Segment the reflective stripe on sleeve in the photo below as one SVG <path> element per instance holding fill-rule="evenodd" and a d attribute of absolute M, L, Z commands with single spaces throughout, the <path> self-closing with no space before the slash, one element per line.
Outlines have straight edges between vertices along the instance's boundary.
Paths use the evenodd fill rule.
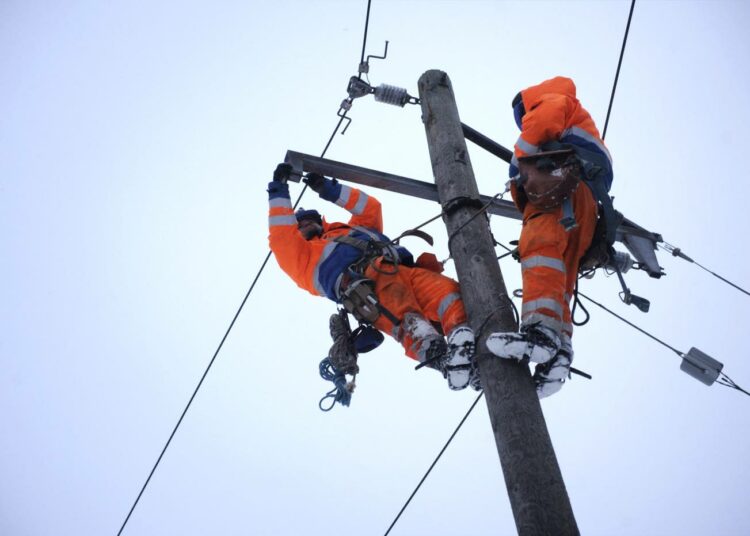
<path fill-rule="evenodd" d="M 349 200 L 352 191 L 351 187 L 345 185 L 341 185 L 341 191 L 339 197 L 335 202 L 335 204 L 343 208 L 345 207 Z"/>
<path fill-rule="evenodd" d="M 520 135 L 516 143 L 519 149 L 520 149 L 528 155 L 532 155 L 539 152 L 539 147 L 530 143 L 525 141 Z"/>
<path fill-rule="evenodd" d="M 565 265 L 562 260 L 553 257 L 537 255 L 538 256 L 532 256 L 522 260 L 521 263 L 522 271 L 525 270 L 537 267 L 545 267 L 557 270 L 563 273 L 566 273 Z"/>
<path fill-rule="evenodd" d="M 331 241 L 327 243 L 322 252 L 315 266 L 313 273 L 313 284 L 317 293 L 322 296 L 326 296 L 326 293 L 319 280 L 319 271 L 322 264 L 331 254 L 335 248 L 339 243 Z"/>
<path fill-rule="evenodd" d="M 297 221 L 295 215 L 284 215 L 280 216 L 269 216 L 269 227 L 288 225 L 297 225 Z"/>
<path fill-rule="evenodd" d="M 583 129 L 579 127 L 572 127 L 563 131 L 561 137 L 566 137 L 564 136 L 571 135 L 576 136 L 585 140 L 597 146 L 607 157 L 611 165 L 612 163 L 612 159 L 610 154 L 608 150 L 601 140 L 597 137 L 591 134 Z"/>
<path fill-rule="evenodd" d="M 351 211 L 352 215 L 358 215 L 362 214 L 367 203 L 369 198 L 363 191 L 359 191 L 359 197 L 357 202 Z"/>
<path fill-rule="evenodd" d="M 455 302 L 460 299 L 460 295 L 454 292 L 447 295 L 442 299 L 438 307 L 438 316 L 441 322 L 445 313 L 450 306 Z"/>
<path fill-rule="evenodd" d="M 281 198 L 276 198 L 269 200 L 269 207 L 272 208 L 285 207 L 292 208 L 291 202 L 289 198 L 279 197 Z"/>
<path fill-rule="evenodd" d="M 380 237 L 369 229 L 365 227 L 359 226 L 353 226 L 353 229 L 357 231 L 361 232 L 365 234 L 371 239 L 374 241 L 379 241 Z M 351 231 L 347 234 L 351 235 L 354 231 Z"/>
<path fill-rule="evenodd" d="M 552 311 L 560 317 L 562 317 L 563 311 L 563 306 L 554 299 L 546 298 L 539 298 L 541 299 L 532 300 L 528 302 L 524 302 L 522 306 L 522 316 L 524 317 L 528 314 L 537 311 L 542 308 L 547 309 Z"/>

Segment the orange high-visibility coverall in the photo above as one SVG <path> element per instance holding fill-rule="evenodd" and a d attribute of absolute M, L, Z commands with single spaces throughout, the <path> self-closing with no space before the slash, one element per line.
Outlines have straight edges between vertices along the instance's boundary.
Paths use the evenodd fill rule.
<path fill-rule="evenodd" d="M 563 216 L 562 206 L 549 210 L 539 210 L 527 202 L 513 180 L 511 190 L 514 201 L 523 214 L 523 224 L 519 245 L 522 268 L 523 292 L 522 323 L 526 325 L 537 323 L 550 327 L 559 334 L 572 336 L 573 328 L 569 304 L 575 286 L 580 260 L 591 243 L 597 219 L 598 207 L 590 189 L 582 182 L 571 196 L 572 206 L 578 226 L 566 232 L 560 221 Z M 511 171 L 517 166 L 517 157 L 538 153 L 545 142 L 558 141 L 601 153 L 611 162 L 608 152 L 591 117 L 576 98 L 576 89 L 572 79 L 557 77 L 520 92 L 526 113 L 522 117 L 521 134 L 516 143 Z"/>
<path fill-rule="evenodd" d="M 378 200 L 357 189 L 341 185 L 341 191 L 335 203 L 353 214 L 348 223 L 329 223 L 323 220 L 323 235 L 306 241 L 297 228 L 297 223 L 288 194 L 269 200 L 269 244 L 281 268 L 301 288 L 315 295 L 326 296 L 336 302 L 340 277 L 361 255 L 360 251 L 349 245 L 332 241 L 338 236 L 367 231 L 381 233 L 383 228 L 381 205 Z M 382 305 L 401 321 L 406 313 L 416 313 L 433 323 L 440 325 L 445 334 L 467 321 L 458 283 L 452 279 L 426 269 L 399 265 L 396 274 L 382 273 L 395 271 L 392 264 L 384 264 L 381 272 L 369 266 L 364 275 L 375 282 L 375 293 Z M 403 329 L 403 322 L 396 326 L 382 313 L 374 325 L 378 329 L 390 335 L 402 344 L 409 357 L 422 361 L 426 358 L 427 341 L 417 337 Z M 379 267 L 383 259 L 378 259 L 374 264 Z"/>

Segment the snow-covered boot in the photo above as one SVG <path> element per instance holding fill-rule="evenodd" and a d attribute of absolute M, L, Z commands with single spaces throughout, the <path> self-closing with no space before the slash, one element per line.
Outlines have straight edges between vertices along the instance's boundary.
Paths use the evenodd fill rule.
<path fill-rule="evenodd" d="M 445 368 L 446 375 L 450 389 L 455 390 L 462 390 L 469 385 L 472 366 L 472 361 L 475 351 L 475 342 L 473 330 L 465 325 L 461 325 L 453 329 L 448 336 L 448 357 Z"/>
<path fill-rule="evenodd" d="M 438 333 L 432 324 L 420 314 L 414 312 L 410 312 L 403 315 L 399 338 L 399 342 L 403 342 L 404 337 L 408 336 L 411 340 L 411 345 L 417 356 L 420 362 L 430 361 L 431 363 L 440 358 L 440 351 L 445 354 L 447 349 L 444 337 Z"/>
<path fill-rule="evenodd" d="M 570 374 L 570 370 L 574 354 L 572 348 L 571 342 L 569 336 L 563 335 L 560 349 L 553 359 L 544 364 L 540 364 L 536 366 L 533 378 L 535 383 L 538 396 L 541 400 L 558 392 L 563 386 Z"/>
<path fill-rule="evenodd" d="M 522 326 L 520 332 L 494 333 L 488 336 L 486 344 L 488 349 L 498 357 L 520 360 L 527 358 L 530 362 L 545 363 L 551 360 L 557 353 L 561 345 L 560 336 L 552 329 L 539 323 L 527 326 Z"/>

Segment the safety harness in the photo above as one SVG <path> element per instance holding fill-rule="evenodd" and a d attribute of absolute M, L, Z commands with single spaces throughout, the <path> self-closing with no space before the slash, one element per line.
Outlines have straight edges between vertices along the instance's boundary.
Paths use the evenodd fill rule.
<path fill-rule="evenodd" d="M 343 308 L 329 318 L 329 328 L 333 343 L 326 358 L 320 362 L 319 371 L 322 379 L 333 382 L 335 387 L 320 400 L 319 407 L 322 411 L 330 411 L 337 402 L 348 407 L 355 385 L 356 374 L 360 371 L 357 363 L 358 355 L 377 348 L 384 340 L 383 334 L 373 326 L 382 313 L 396 326 L 400 325 L 400 320 L 381 304 L 374 290 L 375 282 L 364 275 L 368 267 L 385 274 L 396 274 L 400 264 L 413 265 L 411 254 L 404 248 L 397 246 L 398 240 L 406 235 L 418 236 L 432 245 L 432 237 L 422 231 L 410 230 L 403 233 L 395 240 L 383 241 L 377 234 L 366 228 L 356 226 L 352 228 L 370 237 L 365 239 L 349 235 L 333 237 L 331 241 L 353 247 L 361 252 L 360 257 L 342 273 L 337 283 L 337 296 Z M 352 332 L 347 314 L 352 314 L 360 325 Z M 383 264 L 393 266 L 392 270 L 384 270 Z M 323 406 L 327 399 L 333 399 L 328 407 Z M 346 375 L 352 375 L 352 380 L 347 382 Z"/>
<path fill-rule="evenodd" d="M 400 263 L 409 265 L 413 263 L 410 253 L 402 247 L 403 256 L 393 241 L 383 241 L 374 232 L 362 227 L 354 227 L 354 229 L 368 235 L 370 239 L 363 239 L 348 235 L 343 235 L 332 238 L 334 242 L 345 244 L 358 249 L 361 253 L 360 257 L 343 272 L 338 283 L 337 292 L 340 301 L 346 311 L 352 314 L 360 324 L 373 325 L 382 313 L 397 327 L 400 323 L 399 319 L 380 303 L 374 291 L 374 282 L 364 275 L 368 267 L 385 274 L 396 274 Z M 384 269 L 383 264 L 393 266 L 390 270 Z M 421 236 L 425 233 L 419 234 L 413 233 L 417 236 Z"/>
<path fill-rule="evenodd" d="M 526 201 L 544 211 L 562 205 L 563 216 L 560 221 L 567 232 L 577 226 L 573 210 L 571 196 L 582 181 L 591 190 L 598 207 L 598 217 L 591 244 L 583 256 L 579 264 L 579 272 L 584 273 L 605 265 L 615 253 L 613 247 L 617 229 L 623 219 L 622 214 L 615 210 L 609 194 L 602 167 L 593 162 L 599 160 L 599 156 L 570 144 L 554 141 L 542 145 L 543 152 L 518 159 L 521 177 L 518 184 Z"/>
<path fill-rule="evenodd" d="M 610 269 L 617 274 L 622 290 L 620 297 L 624 303 L 634 305 L 643 312 L 648 312 L 650 306 L 649 301 L 632 293 L 626 284 L 622 274 L 628 267 L 621 267 L 618 255 L 613 246 L 618 228 L 623 220 L 622 214 L 615 210 L 610 196 L 604 170 L 603 156 L 587 149 L 554 141 L 542 146 L 543 152 L 518 159 L 520 175 L 518 186 L 523 200 L 542 210 L 548 210 L 562 205 L 563 216 L 560 222 L 568 232 L 576 226 L 571 197 L 581 181 L 591 190 L 598 207 L 597 220 L 591 243 L 579 262 L 579 273 L 588 277 L 598 268 Z M 579 305 L 586 316 L 582 322 L 573 320 L 574 325 L 584 325 L 588 320 L 588 313 L 580 302 L 576 283 L 573 298 L 572 316 Z"/>

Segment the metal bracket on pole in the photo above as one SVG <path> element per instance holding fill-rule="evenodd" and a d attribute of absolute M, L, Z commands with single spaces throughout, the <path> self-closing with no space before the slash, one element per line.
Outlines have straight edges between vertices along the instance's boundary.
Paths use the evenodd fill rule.
<path fill-rule="evenodd" d="M 296 173 L 289 179 L 294 182 L 299 182 L 301 173 L 315 173 L 365 186 L 377 188 L 399 193 L 431 201 L 439 202 L 436 184 L 417 180 L 384 172 L 322 158 L 289 150 L 286 154 L 284 161 L 292 165 Z M 480 195 L 479 199 L 483 205 L 490 203 L 486 212 L 505 217 L 520 220 L 522 216 L 512 202 L 493 198 L 485 195 Z"/>
<path fill-rule="evenodd" d="M 361 185 L 403 194 L 431 201 L 439 202 L 436 184 L 362 167 L 289 150 L 286 154 L 285 161 L 293 166 L 295 172 L 290 180 L 298 183 L 302 173 L 312 172 Z M 657 243 L 662 241 L 661 235 L 650 232 L 625 218 L 617 230 L 617 240 L 625 245 L 642 268 L 652 277 L 660 277 L 663 273 L 654 253 Z M 522 216 L 512 202 L 480 194 L 479 199 L 483 205 L 490 203 L 487 210 L 488 213 L 521 221 Z M 463 124 L 464 133 L 473 132 L 467 139 L 473 141 L 481 139 L 482 143 L 492 148 L 492 153 L 498 155 L 508 150 Z"/>

